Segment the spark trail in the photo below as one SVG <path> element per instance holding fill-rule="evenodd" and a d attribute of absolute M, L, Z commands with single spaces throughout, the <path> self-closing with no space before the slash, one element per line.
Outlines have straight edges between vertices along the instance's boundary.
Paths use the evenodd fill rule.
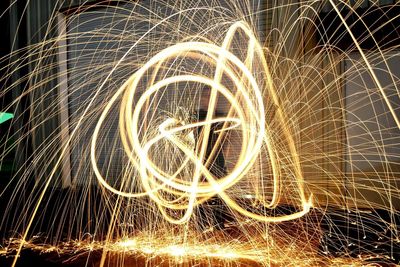
<path fill-rule="evenodd" d="M 364 266 L 374 262 L 398 262 L 396 255 L 399 245 L 400 162 L 399 93 L 399 3 L 381 5 L 376 1 L 366 6 L 360 1 L 280 1 L 232 0 L 178 1 L 156 0 L 130 1 L 51 1 L 45 10 L 37 0 L 21 1 L 12 1 L 4 14 L 29 14 L 10 24 L 14 31 L 13 51 L 1 59 L 1 110 L 14 114 L 10 129 L 1 132 L 0 171 L 11 170 L 0 183 L 0 260 L 13 255 L 12 266 L 16 266 L 25 250 L 64 255 L 70 261 L 86 259 L 99 254 L 98 266 L 136 264 L 177 266 L 237 266 Z M 223 155 L 225 165 L 221 175 L 214 170 L 217 158 Z M 218 215 L 223 218 L 224 230 L 217 230 Z M 375 24 L 368 21 L 373 13 L 380 14 Z M 44 17 L 37 20 L 30 14 L 43 11 Z M 18 37 L 22 35 L 30 37 L 25 45 Z M 199 110 L 206 111 L 200 120 Z M 380 31 L 391 37 L 380 37 Z"/>

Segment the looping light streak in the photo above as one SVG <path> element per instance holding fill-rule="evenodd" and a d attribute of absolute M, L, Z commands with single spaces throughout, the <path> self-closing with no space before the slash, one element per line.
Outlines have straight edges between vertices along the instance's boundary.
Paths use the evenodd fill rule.
<path fill-rule="evenodd" d="M 382 5 L 378 3 L 365 6 L 344 1 L 323 1 L 287 2 L 255 7 L 248 1 L 210 1 L 179 1 L 172 3 L 156 0 L 143 3 L 127 1 L 117 5 L 101 5 L 93 10 L 81 2 L 62 20 L 57 2 L 47 24 L 25 48 L 17 44 L 8 57 L 2 57 L 4 89 L 0 95 L 6 98 L 4 111 L 14 110 L 18 119 L 4 135 L 0 162 L 6 162 L 28 144 L 32 152 L 17 159 L 10 181 L 0 193 L 6 201 L 0 226 L 4 239 L 0 244 L 0 257 L 14 257 L 12 267 L 17 266 L 22 251 L 27 249 L 43 253 L 53 253 L 78 260 L 101 253 L 100 266 L 140 259 L 150 266 L 162 261 L 174 265 L 215 265 L 227 266 L 250 262 L 262 266 L 375 266 L 377 261 L 398 263 L 399 232 L 396 222 L 399 213 L 397 208 L 399 165 L 397 148 L 400 120 L 396 110 L 400 83 L 394 66 L 398 59 L 398 37 L 382 38 L 375 33 L 397 30 L 399 4 Z M 227 167 L 220 176 L 213 168 L 222 150 Z M 222 232 L 212 226 L 213 218 L 228 213 Z M 371 13 L 388 18 L 375 25 L 369 21 Z M 31 28 L 28 21 L 17 21 L 22 30 Z M 196 117 L 196 109 L 208 110 L 201 120 Z M 13 115 L 0 112 L 0 124 Z M 207 103 L 203 103 L 202 90 L 210 91 Z M 266 42 L 261 44 L 252 30 L 258 31 Z M 27 14 L 34 10 L 27 6 L 21 12 Z M 273 24 L 260 24 L 265 19 Z"/>
<path fill-rule="evenodd" d="M 289 128 L 285 122 L 285 117 L 280 107 L 279 100 L 275 91 L 263 50 L 247 23 L 240 21 L 230 27 L 221 46 L 204 41 L 200 42 L 188 41 L 170 46 L 161 51 L 153 57 L 138 70 L 124 83 L 106 105 L 95 128 L 91 144 L 91 163 L 99 183 L 108 190 L 117 195 L 130 198 L 149 196 L 157 205 L 167 221 L 178 224 L 186 223 L 190 218 L 196 206 L 217 195 L 228 205 L 230 209 L 252 219 L 268 222 L 279 222 L 299 218 L 308 212 L 311 206 L 311 197 L 307 198 L 304 191 L 303 178 L 296 148 Z M 281 168 L 278 156 L 265 115 L 264 101 L 272 101 L 277 108 L 277 118 L 282 128 L 290 152 L 302 210 L 293 214 L 280 216 L 268 216 L 251 212 L 240 206 L 226 191 L 243 179 L 266 147 L 271 163 L 273 175 L 273 191 L 271 201 L 264 205 L 273 210 L 280 201 Z M 97 144 L 102 127 L 117 100 L 120 104 L 119 129 L 121 141 L 132 166 L 138 171 L 143 191 L 134 193 L 113 187 L 101 173 L 97 164 Z M 149 104 L 153 102 L 157 93 L 164 89 L 171 90 L 168 86 L 182 83 L 209 86 L 211 90 L 206 120 L 196 122 L 187 122 L 174 118 L 167 118 L 157 127 L 147 120 L 150 113 Z M 240 131 L 242 142 L 236 165 L 223 177 L 215 177 L 207 168 L 213 155 L 217 152 L 226 134 L 231 130 Z M 202 74 L 196 73 L 159 78 L 160 71 L 168 62 L 178 58 L 188 58 L 201 61 L 215 68 L 214 77 L 207 77 Z M 171 173 L 158 166 L 157 155 L 152 155 L 152 149 L 167 141 L 177 147 L 185 156 L 180 167 Z M 239 31 L 245 33 L 248 40 L 247 59 L 243 62 L 230 51 L 232 40 Z M 193 134 L 200 127 L 204 128 L 201 134 L 201 145 L 197 149 L 181 140 L 180 134 L 189 131 Z M 253 66 L 256 59 L 261 62 L 267 79 L 267 88 L 261 88 L 253 75 Z M 211 155 L 206 155 L 206 151 L 211 127 L 215 123 L 222 124 L 216 144 L 212 149 Z M 214 113 L 216 109 L 217 99 L 222 96 L 230 103 L 230 110 L 225 118 L 215 118 Z M 174 218 L 168 214 L 168 210 L 186 210 L 182 217 Z M 234 88 L 226 88 L 221 81 L 224 75 L 233 82 Z M 181 177 L 185 169 L 192 174 L 191 177 Z M 175 85 L 173 89 L 180 90 Z"/>

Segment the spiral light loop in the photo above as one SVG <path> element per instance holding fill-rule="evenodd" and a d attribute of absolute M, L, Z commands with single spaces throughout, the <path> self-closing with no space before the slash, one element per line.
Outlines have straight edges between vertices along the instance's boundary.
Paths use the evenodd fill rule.
<path fill-rule="evenodd" d="M 284 122 L 285 118 L 279 108 L 279 102 L 273 87 L 268 68 L 261 46 L 245 22 L 237 22 L 230 27 L 221 47 L 207 42 L 189 41 L 169 46 L 154 56 L 128 79 L 107 104 L 95 128 L 91 146 L 91 160 L 94 172 L 100 184 L 113 193 L 126 197 L 136 197 L 149 196 L 158 206 L 167 221 L 178 224 L 187 222 L 192 214 L 195 206 L 217 195 L 233 210 L 243 215 L 260 221 L 275 222 L 294 219 L 306 214 L 311 206 L 311 200 L 306 199 L 303 187 L 303 179 L 293 139 Z M 291 154 L 302 206 L 302 210 L 293 214 L 274 217 L 253 213 L 240 206 L 238 202 L 227 194 L 226 190 L 233 186 L 243 179 L 259 157 L 264 144 L 266 145 L 272 168 L 274 188 L 271 201 L 265 205 L 269 208 L 276 207 L 280 199 L 280 165 L 266 120 L 263 92 L 253 75 L 252 68 L 253 62 L 256 57 L 261 61 L 266 74 L 268 95 L 278 108 L 278 118 L 282 123 Z M 138 193 L 127 192 L 115 188 L 109 184 L 98 169 L 96 157 L 96 146 L 99 133 L 107 116 L 117 100 L 121 100 L 119 123 L 119 130 L 122 143 L 131 165 L 138 171 L 143 191 Z M 177 84 L 194 84 L 211 87 L 206 120 L 188 123 L 172 117 L 166 119 L 155 127 L 147 121 L 149 114 L 149 104 L 153 101 L 160 90 L 171 90 Z M 225 136 L 231 130 L 239 131 L 241 136 L 241 144 L 236 163 L 224 177 L 215 177 L 206 166 L 211 157 L 206 152 L 211 126 L 216 123 L 224 125 L 218 132 L 219 136 L 211 155 L 216 154 Z M 199 73 L 188 73 L 160 78 L 160 71 L 168 62 L 184 58 L 200 61 L 215 68 L 214 77 L 209 77 Z M 180 166 L 171 172 L 169 166 L 158 166 L 159 155 L 154 155 L 151 149 L 162 146 L 161 142 L 167 142 L 185 155 Z M 239 30 L 245 33 L 248 39 L 248 54 L 244 62 L 230 51 L 232 39 Z M 183 133 L 195 131 L 202 126 L 201 144 L 197 152 L 181 138 Z M 230 109 L 225 118 L 214 118 L 218 96 L 229 101 Z M 169 215 L 167 210 L 185 210 L 184 215 L 177 219 Z M 223 76 L 228 78 L 233 83 L 233 88 L 227 88 L 222 81 Z M 182 174 L 185 170 L 192 175 L 186 177 Z M 146 89 L 141 91 L 144 83 Z"/>

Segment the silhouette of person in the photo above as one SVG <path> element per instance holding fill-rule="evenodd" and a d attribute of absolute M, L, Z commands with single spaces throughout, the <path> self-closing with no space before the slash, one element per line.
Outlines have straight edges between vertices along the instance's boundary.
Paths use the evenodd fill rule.
<path fill-rule="evenodd" d="M 204 153 L 203 163 L 214 177 L 214 179 L 223 178 L 226 174 L 225 160 L 223 150 L 223 142 L 217 143 L 219 134 L 218 130 L 222 129 L 223 123 L 212 123 L 210 129 L 205 154 Z M 201 231 L 205 230 L 212 227 L 216 229 L 223 229 L 224 225 L 224 218 L 222 210 L 223 208 L 223 204 L 221 200 L 218 196 L 215 196 L 198 206 L 198 218 L 197 225 Z M 200 99 L 199 108 L 196 113 L 196 119 L 200 122 L 205 121 L 207 116 L 211 89 L 210 87 L 204 87 L 201 92 Z M 196 154 L 199 155 L 203 140 L 205 126 L 197 128 L 195 134 L 196 150 Z M 216 110 L 211 118 L 214 118 L 222 117 L 224 115 Z M 200 182 L 207 182 L 207 178 L 203 175 L 200 179 Z M 213 149 L 216 152 L 212 153 Z"/>

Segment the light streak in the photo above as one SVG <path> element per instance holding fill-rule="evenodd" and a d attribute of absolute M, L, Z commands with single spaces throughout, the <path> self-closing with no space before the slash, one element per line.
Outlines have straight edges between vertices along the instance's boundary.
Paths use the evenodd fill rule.
<path fill-rule="evenodd" d="M 81 34 L 80 29 L 95 23 L 106 3 L 101 2 L 94 11 L 83 4 L 70 11 L 61 25 L 54 22 L 61 10 L 54 8 L 41 41 L 15 51 L 0 60 L 7 67 L 1 68 L 0 98 L 18 95 L 1 110 L 15 110 L 16 125 L 6 133 L 1 133 L 0 167 L 16 146 L 32 154 L 14 161 L 23 161 L 11 181 L 0 182 L 0 201 L 10 203 L 0 209 L 0 259 L 11 256 L 15 267 L 24 249 L 67 256 L 70 261 L 95 253 L 102 255 L 98 266 L 121 265 L 119 259 L 143 259 L 146 266 L 156 266 L 161 262 L 169 265 L 230 266 L 243 263 L 252 266 L 373 266 L 373 262 L 395 262 L 396 249 L 399 245 L 398 212 L 400 165 L 398 147 L 400 143 L 399 100 L 399 76 L 391 64 L 399 56 L 397 43 L 388 48 L 375 38 L 375 32 L 390 24 L 395 24 L 400 15 L 395 15 L 382 26 L 371 30 L 357 7 L 346 1 L 278 1 L 254 11 L 252 1 L 227 0 L 228 6 L 213 0 L 195 1 L 175 1 L 151 0 L 148 7 L 145 1 L 126 1 L 110 6 L 97 27 Z M 348 50 L 342 51 L 330 36 L 333 29 L 322 22 L 324 4 L 328 4 L 352 42 Z M 342 7 L 366 28 L 365 33 L 375 46 L 371 51 L 363 49 L 363 42 Z M 213 161 L 222 148 L 227 166 L 221 177 L 211 171 Z M 264 42 L 257 32 L 258 23 L 253 19 L 259 15 L 267 17 L 271 25 Z M 215 229 L 216 210 L 225 217 L 224 230 Z M 80 11 L 89 15 L 89 23 L 73 22 Z M 207 112 L 204 120 L 198 120 L 196 113 L 201 105 Z M 210 95 L 204 107 L 200 94 L 209 87 Z M 15 114 L 0 113 L 0 124 Z M 347 95 L 347 89 L 362 88 L 355 96 Z M 387 5 L 387 14 L 398 8 L 399 4 Z M 214 147 L 207 147 L 213 135 L 217 136 Z M 24 7 L 22 13 L 31 11 L 31 0 Z M 61 180 L 71 188 L 58 189 Z M 52 37 L 53 26 L 62 32 Z M 22 18 L 16 27 L 25 26 Z M 13 1 L 7 11 L 19 2 Z M 357 136 L 350 134 L 356 127 Z"/>
<path fill-rule="evenodd" d="M 279 188 L 280 181 L 279 166 L 271 141 L 270 133 L 267 129 L 265 118 L 264 101 L 260 87 L 253 76 L 251 68 L 256 57 L 260 57 L 265 73 L 269 73 L 268 66 L 264 57 L 262 48 L 248 26 L 243 22 L 237 22 L 230 27 L 221 47 L 206 42 L 194 42 L 180 43 L 165 49 L 154 56 L 141 68 L 129 78 L 113 97 L 104 110 L 94 131 L 91 147 L 91 161 L 97 178 L 101 185 L 116 194 L 126 197 L 141 197 L 147 195 L 157 203 L 166 220 L 170 222 L 179 224 L 186 223 L 190 218 L 196 205 L 216 195 L 220 196 L 231 209 L 253 219 L 268 222 L 278 222 L 296 219 L 307 213 L 312 205 L 305 195 L 302 174 L 298 165 L 299 161 L 293 139 L 290 135 L 289 130 L 285 128 L 285 134 L 294 158 L 296 181 L 299 187 L 299 192 L 303 211 L 294 214 L 274 217 L 259 215 L 248 211 L 223 192 L 239 182 L 247 173 L 261 153 L 262 144 L 266 144 L 272 164 L 274 184 L 272 202 L 265 206 L 274 208 L 280 201 Z M 178 84 L 186 82 L 198 83 L 212 88 L 206 121 L 195 123 L 169 129 L 180 122 L 170 118 L 161 123 L 159 127 L 159 134 L 149 140 L 139 137 L 141 131 L 146 132 L 150 129 L 142 129 L 140 120 L 142 113 L 146 114 L 150 112 L 144 108 L 157 92 L 171 84 Z M 145 191 L 141 193 L 122 192 L 110 186 L 97 168 L 96 155 L 96 142 L 103 123 L 114 103 L 124 94 L 120 109 L 120 131 L 125 133 L 121 135 L 125 150 L 131 161 L 132 166 L 139 169 L 140 179 Z M 217 179 L 203 165 L 210 125 L 215 123 L 236 124 L 241 130 L 242 138 L 241 151 L 237 156 L 238 160 L 234 168 L 224 177 Z M 134 97 L 138 90 L 137 87 L 146 72 L 152 72 L 153 77 L 157 76 L 160 66 L 171 59 L 190 57 L 212 64 L 217 69 L 214 79 L 195 74 L 169 77 L 159 81 L 148 84 L 145 92 L 134 103 Z M 182 162 L 182 167 L 172 175 L 162 172 L 149 154 L 151 148 L 163 139 L 167 139 L 179 148 L 196 167 L 193 175 L 193 182 L 187 186 L 184 181 L 176 178 L 183 167 L 187 166 L 187 161 Z M 193 147 L 189 147 L 175 137 L 179 132 L 190 129 L 194 130 L 200 126 L 204 127 L 201 150 L 199 155 L 195 155 Z M 247 58 L 253 59 L 243 63 L 229 51 L 229 47 L 238 30 L 243 31 L 249 40 L 249 48 Z M 229 102 L 231 106 L 229 114 L 235 113 L 239 117 L 229 117 L 216 119 L 212 118 L 216 105 L 215 101 L 217 94 L 223 95 Z M 188 202 L 171 204 L 162 198 L 159 191 L 166 189 L 168 186 L 168 192 L 179 198 L 187 198 Z M 270 79 L 266 89 L 277 107 L 281 124 L 285 126 L 284 117 L 279 110 L 279 105 L 273 85 Z M 165 208 L 172 209 L 187 209 L 181 219 L 174 219 L 167 215 Z M 224 87 L 221 83 L 222 74 L 227 75 L 234 83 L 235 90 Z M 199 182 L 201 174 L 206 177 L 207 182 Z M 235 72 L 235 66 L 240 72 L 240 78 Z M 239 103 L 239 98 L 244 99 L 243 103 Z M 219 149 L 217 143 L 213 150 Z M 225 127 L 220 131 L 229 131 Z"/>
<path fill-rule="evenodd" d="M 14 117 L 12 113 L 8 113 L 0 112 L 0 124 L 3 123 L 8 120 L 13 118 Z"/>

